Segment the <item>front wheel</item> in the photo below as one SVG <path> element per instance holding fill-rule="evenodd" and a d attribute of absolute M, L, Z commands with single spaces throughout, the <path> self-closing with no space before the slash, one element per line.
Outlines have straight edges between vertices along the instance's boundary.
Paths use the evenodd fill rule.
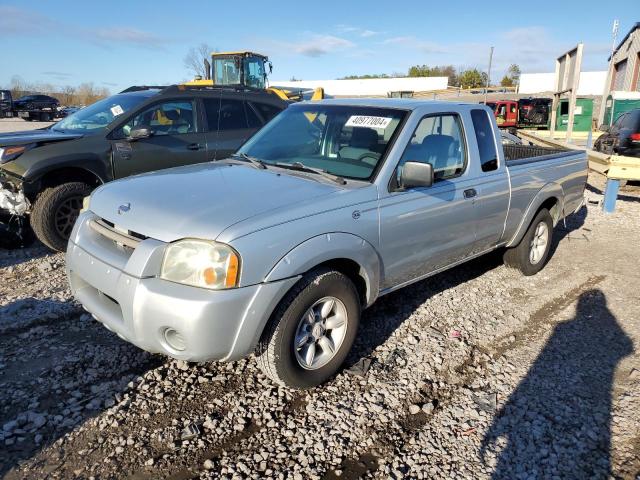
<path fill-rule="evenodd" d="M 268 324 L 258 347 L 258 363 L 262 371 L 276 383 L 298 389 L 309 388 L 323 383 L 336 373 L 344 361 L 353 343 L 358 329 L 360 314 L 359 296 L 353 282 L 342 273 L 327 269 L 318 269 L 307 273 L 284 298 L 274 313 Z"/>
<path fill-rule="evenodd" d="M 536 274 L 543 268 L 547 261 L 550 252 L 553 229 L 553 221 L 548 209 L 541 209 L 531 223 L 525 234 L 517 246 L 506 250 L 503 258 L 505 265 L 520 270 L 524 275 L 529 276 Z"/>
<path fill-rule="evenodd" d="M 71 182 L 47 189 L 38 196 L 34 204 L 30 219 L 32 227 L 38 239 L 52 250 L 59 251 L 66 250 L 67 243 L 76 220 L 82 207 L 83 198 L 91 193 L 91 187 L 83 182 Z"/>

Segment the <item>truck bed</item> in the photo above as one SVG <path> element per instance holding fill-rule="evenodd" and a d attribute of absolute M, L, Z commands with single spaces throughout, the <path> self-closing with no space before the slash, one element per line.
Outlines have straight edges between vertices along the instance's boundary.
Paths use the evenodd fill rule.
<path fill-rule="evenodd" d="M 544 147 L 532 145 L 523 145 L 509 144 L 503 146 L 506 163 L 509 166 L 535 162 L 564 156 L 574 154 L 576 152 L 568 149 L 560 148 Z"/>

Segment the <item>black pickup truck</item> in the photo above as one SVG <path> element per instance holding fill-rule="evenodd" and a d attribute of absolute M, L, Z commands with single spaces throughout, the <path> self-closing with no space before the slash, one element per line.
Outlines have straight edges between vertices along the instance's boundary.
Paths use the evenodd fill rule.
<path fill-rule="evenodd" d="M 27 121 L 52 121 L 56 117 L 58 108 L 60 104 L 57 98 L 40 94 L 22 96 L 13 102 L 13 108 L 15 116 L 19 117 Z"/>
<path fill-rule="evenodd" d="M 169 87 L 134 87 L 75 112 L 48 128 L 0 135 L 0 243 L 6 247 L 29 243 L 33 231 L 39 240 L 52 249 L 63 251 L 85 197 L 96 187 L 112 180 L 140 173 L 225 158 L 231 155 L 263 125 L 288 106 L 289 102 L 264 89 L 224 87 L 193 87 L 178 85 Z"/>

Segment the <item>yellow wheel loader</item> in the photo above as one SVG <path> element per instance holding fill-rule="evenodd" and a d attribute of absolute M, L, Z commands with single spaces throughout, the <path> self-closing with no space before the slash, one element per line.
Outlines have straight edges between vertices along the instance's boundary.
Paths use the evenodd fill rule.
<path fill-rule="evenodd" d="M 211 57 L 211 62 L 204 60 L 205 66 L 206 78 L 197 77 L 193 80 L 184 84 L 188 86 L 223 86 L 265 90 L 286 101 L 301 101 L 306 92 L 302 90 L 296 91 L 268 86 L 267 79 L 272 70 L 272 65 L 267 56 L 258 53 L 247 51 L 237 52 L 212 52 Z M 324 98 L 324 92 L 322 88 L 318 88 L 313 91 L 310 100 L 319 100 Z"/>

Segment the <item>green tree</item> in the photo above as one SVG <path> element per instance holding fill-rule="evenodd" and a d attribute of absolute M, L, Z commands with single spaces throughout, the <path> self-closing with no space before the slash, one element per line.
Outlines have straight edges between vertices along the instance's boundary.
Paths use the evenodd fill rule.
<path fill-rule="evenodd" d="M 505 75 L 500 82 L 501 86 L 506 87 L 512 87 L 514 86 L 514 82 L 512 78 L 507 75 Z"/>
<path fill-rule="evenodd" d="M 451 65 L 446 65 L 430 67 L 427 65 L 416 65 L 409 68 L 408 73 L 408 77 L 429 77 L 444 76 L 448 77 L 448 82 L 449 86 L 459 86 L 459 80 L 455 67 Z"/>
<path fill-rule="evenodd" d="M 355 75 L 351 75 L 340 78 L 341 79 L 366 79 L 387 78 L 392 78 L 387 74 L 384 73 L 380 74 L 373 74 Z"/>
<path fill-rule="evenodd" d="M 460 73 L 459 79 L 461 88 L 476 88 L 485 86 L 487 81 L 487 74 L 484 72 L 480 72 L 478 69 L 474 68 L 472 69 L 468 69 Z"/>
<path fill-rule="evenodd" d="M 506 76 L 511 79 L 511 85 L 509 86 L 513 86 L 519 84 L 519 81 L 521 73 L 520 67 L 516 64 L 511 64 L 507 70 L 507 72 Z"/>

